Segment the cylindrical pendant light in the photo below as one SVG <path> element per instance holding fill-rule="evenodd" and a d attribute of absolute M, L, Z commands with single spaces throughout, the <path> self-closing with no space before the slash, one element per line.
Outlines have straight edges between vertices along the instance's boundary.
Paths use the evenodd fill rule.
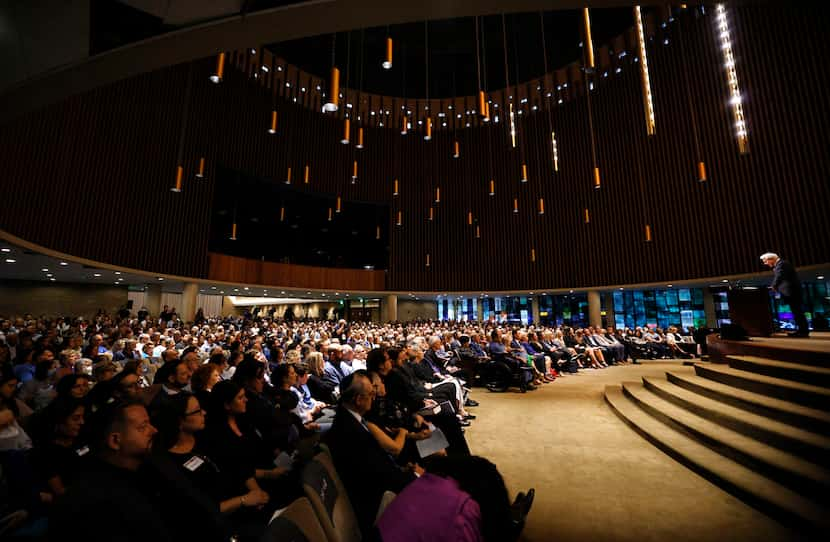
<path fill-rule="evenodd" d="M 425 123 L 425 132 L 423 138 L 428 141 L 431 140 L 432 136 L 432 124 L 431 117 L 427 117 Z"/>
<path fill-rule="evenodd" d="M 634 6 L 635 21 L 637 30 L 637 38 L 639 50 L 639 61 L 641 76 L 641 83 L 643 94 L 645 116 L 647 132 L 649 136 L 654 135 L 655 131 L 655 118 L 648 66 L 645 35 L 640 6 Z"/>
<path fill-rule="evenodd" d="M 705 165 L 703 161 L 699 161 L 698 164 L 697 168 L 698 172 L 698 180 L 699 182 L 703 182 L 707 181 L 706 169 Z"/>
<path fill-rule="evenodd" d="M 490 185 L 489 194 L 490 196 L 494 196 L 495 194 L 495 184 L 493 179 L 491 179 L 490 182 L 489 187 Z"/>
<path fill-rule="evenodd" d="M 436 187 L 435 198 L 435 203 L 440 203 L 440 187 Z"/>
<path fill-rule="evenodd" d="M 517 213 L 519 212 L 518 205 L 518 198 L 514 198 L 513 203 L 513 213 Z"/>
<path fill-rule="evenodd" d="M 468 211 L 467 219 L 468 225 L 472 225 L 473 223 L 473 216 L 472 211 Z"/>
<path fill-rule="evenodd" d="M 290 185 L 292 180 L 292 168 L 289 166 L 287 169 L 287 174 L 285 182 L 285 184 Z"/>
<path fill-rule="evenodd" d="M 458 140 L 454 141 L 454 149 L 453 158 L 457 159 L 458 158 L 460 157 L 460 148 Z"/>
<path fill-rule="evenodd" d="M 595 67 L 594 51 L 593 50 L 591 32 L 591 26 L 589 12 L 589 10 L 586 6 L 583 10 L 584 38 L 584 45 L 586 49 L 586 71 L 593 71 Z"/>
<path fill-rule="evenodd" d="M 485 105 L 482 119 L 484 123 L 485 122 L 490 122 L 490 107 L 489 102 L 486 102 Z"/>
<path fill-rule="evenodd" d="M 430 206 L 428 216 L 428 221 L 433 221 L 434 219 L 434 208 Z"/>
<path fill-rule="evenodd" d="M 234 241 L 237 240 L 237 224 L 235 221 L 232 225 L 232 229 L 231 236 L 229 239 Z"/>
<path fill-rule="evenodd" d="M 336 213 L 340 213 L 341 211 L 341 196 L 337 196 L 336 201 Z"/>
<path fill-rule="evenodd" d="M 652 240 L 652 234 L 651 227 L 648 223 L 645 226 L 645 241 L 647 242 L 651 242 Z"/>
<path fill-rule="evenodd" d="M 522 166 L 522 175 L 520 180 L 523 184 L 524 183 L 528 182 L 527 167 L 527 165 L 523 163 Z"/>
<path fill-rule="evenodd" d="M 204 178 L 205 166 L 205 157 L 200 157 L 198 169 L 196 174 L 195 177 L 200 179 Z"/>
<path fill-rule="evenodd" d="M 170 189 L 173 192 L 179 193 L 182 191 L 183 169 L 182 165 L 177 167 L 176 175 L 175 186 Z"/>
<path fill-rule="evenodd" d="M 478 95 L 478 111 L 479 115 L 483 117 L 486 113 L 485 108 L 486 110 L 486 96 L 484 90 L 479 90 Z"/>
<path fill-rule="evenodd" d="M 329 207 L 328 210 L 328 221 L 332 221 L 333 217 L 333 211 L 331 207 Z"/>
<path fill-rule="evenodd" d="M 382 63 L 382 67 L 387 70 L 391 69 L 393 65 L 393 41 L 391 37 L 386 37 L 386 54 L 385 59 Z"/>
<path fill-rule="evenodd" d="M 344 119 L 344 129 L 343 136 L 341 140 L 341 144 L 348 144 L 350 141 L 350 120 L 348 117 Z"/>
<path fill-rule="evenodd" d="M 358 175 L 358 162 L 355 160 L 353 163 L 353 168 L 351 177 L 353 180 L 357 179 Z"/>
<path fill-rule="evenodd" d="M 376 240 L 380 240 L 381 238 L 381 228 L 378 224 L 378 226 L 376 226 Z"/>
<path fill-rule="evenodd" d="M 601 182 L 600 171 L 598 167 L 594 167 L 594 188 L 598 190 L 601 186 Z"/>
<path fill-rule="evenodd" d="M 531 262 L 535 263 L 536 261 L 536 253 L 535 248 L 532 248 L 531 251 Z"/>
<path fill-rule="evenodd" d="M 271 115 L 270 126 L 269 124 L 268 133 L 271 134 L 275 134 L 277 130 L 277 112 L 276 110 L 272 110 Z"/>
<path fill-rule="evenodd" d="M 216 67 L 214 71 L 209 78 L 211 82 L 215 83 L 219 83 L 223 80 L 225 57 L 225 53 L 221 52 L 217 57 Z"/>
<path fill-rule="evenodd" d="M 395 179 L 393 183 L 393 196 L 398 196 L 399 194 L 399 183 L 398 179 Z"/>
<path fill-rule="evenodd" d="M 362 149 L 364 148 L 363 137 L 364 132 L 363 131 L 363 127 L 359 127 L 358 132 L 358 138 L 356 146 L 357 149 Z"/>
<path fill-rule="evenodd" d="M 285 208 L 283 205 L 280 209 L 280 222 L 284 222 L 285 216 Z"/>
<path fill-rule="evenodd" d="M 310 179 L 309 172 L 309 165 L 306 165 L 304 169 L 304 184 L 309 184 L 309 177 Z"/>
<path fill-rule="evenodd" d="M 400 133 L 401 135 L 405 135 L 407 134 L 408 126 L 408 121 L 406 116 L 403 112 L 401 115 L 401 122 Z"/>
<path fill-rule="evenodd" d="M 428 252 L 426 255 L 426 267 L 430 267 L 430 255 Z"/>
<path fill-rule="evenodd" d="M 480 239 L 480 226 L 478 225 L 476 225 L 476 233 L 475 235 L 476 239 Z"/>
<path fill-rule="evenodd" d="M 331 70 L 329 85 L 329 91 L 326 102 L 323 107 L 323 112 L 335 112 L 338 110 L 339 98 L 339 77 L 340 75 L 338 67 L 332 67 Z"/>
<path fill-rule="evenodd" d="M 585 224 L 590 223 L 590 215 L 589 210 L 590 209 L 586 208 L 584 210 L 584 222 L 587 223 Z"/>
<path fill-rule="evenodd" d="M 398 226 L 402 226 L 402 213 L 403 212 L 399 211 L 397 213 L 397 218 L 396 225 Z"/>
<path fill-rule="evenodd" d="M 539 198 L 538 202 L 538 206 L 537 213 L 541 215 L 545 213 L 544 203 L 544 199 L 543 198 Z"/>

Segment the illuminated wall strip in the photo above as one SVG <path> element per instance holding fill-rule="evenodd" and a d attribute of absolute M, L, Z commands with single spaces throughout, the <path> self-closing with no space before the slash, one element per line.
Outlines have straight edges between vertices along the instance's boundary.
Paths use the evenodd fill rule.
<path fill-rule="evenodd" d="M 640 6 L 635 6 L 634 10 L 637 29 L 637 36 L 639 48 L 640 67 L 646 122 L 647 134 L 650 136 L 655 134 L 655 120 L 647 57 L 646 48 L 646 44 Z"/>
<path fill-rule="evenodd" d="M 729 28 L 727 12 L 724 4 L 716 4 L 716 13 L 718 30 L 727 78 L 727 83 L 730 95 L 729 103 L 732 109 L 735 133 L 738 143 L 739 151 L 742 155 L 748 151 L 748 144 L 746 124 L 742 106 L 742 99 L 731 44 L 731 34 Z"/>
<path fill-rule="evenodd" d="M 173 192 L 179 193 L 182 191 L 183 171 L 183 166 L 178 166 L 176 171 L 176 175 L 175 186 L 170 189 Z"/>
<path fill-rule="evenodd" d="M 271 118 L 268 130 L 269 135 L 270 134 L 275 134 L 277 130 L 277 112 L 278 111 L 274 110 L 271 113 Z"/>
<path fill-rule="evenodd" d="M 587 67 L 591 69 L 595 69 L 595 61 L 592 43 L 590 18 L 589 14 L 589 10 L 586 6 L 583 10 L 583 17 L 585 41 Z"/>
<path fill-rule="evenodd" d="M 195 177 L 200 179 L 204 178 L 205 168 L 205 157 L 201 157 L 199 161 L 199 164 L 197 172 L 195 176 Z"/>
<path fill-rule="evenodd" d="M 552 130 L 551 135 L 552 151 L 553 157 L 553 161 L 554 171 L 557 172 L 559 171 L 559 164 L 558 145 L 556 137 L 554 132 Z"/>

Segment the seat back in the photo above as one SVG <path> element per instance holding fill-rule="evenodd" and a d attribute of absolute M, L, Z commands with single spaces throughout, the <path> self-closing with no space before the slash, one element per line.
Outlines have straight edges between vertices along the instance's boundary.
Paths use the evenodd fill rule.
<path fill-rule="evenodd" d="M 387 506 L 393 501 L 397 494 L 391 491 L 386 490 L 383 495 L 380 502 L 375 520 L 375 525 L 382 516 Z"/>
<path fill-rule="evenodd" d="M 361 534 L 357 519 L 345 489 L 335 469 L 330 456 L 325 452 L 320 452 L 304 468 L 302 474 L 302 483 L 306 494 L 330 542 L 360 542 Z"/>
<path fill-rule="evenodd" d="M 330 542 L 311 504 L 307 498 L 302 497 L 294 501 L 286 508 L 277 512 L 271 520 L 266 531 L 261 538 L 261 542 Z"/>

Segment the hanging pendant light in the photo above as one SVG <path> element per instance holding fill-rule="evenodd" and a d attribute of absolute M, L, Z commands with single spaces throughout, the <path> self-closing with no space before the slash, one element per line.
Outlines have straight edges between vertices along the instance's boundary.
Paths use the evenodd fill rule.
<path fill-rule="evenodd" d="M 306 165 L 304 169 L 304 184 L 309 184 L 309 165 Z"/>
<path fill-rule="evenodd" d="M 427 220 L 429 221 L 433 221 L 434 219 L 434 208 L 430 206 Z"/>
<path fill-rule="evenodd" d="M 589 10 L 586 6 L 583 10 L 583 15 L 584 35 L 585 41 L 584 43 L 586 51 L 586 67 L 585 65 L 586 72 L 592 72 L 595 68 L 595 61 L 592 43 L 590 18 L 589 14 Z"/>
<path fill-rule="evenodd" d="M 532 248 L 531 251 L 531 262 L 535 263 L 536 261 L 536 253 L 535 248 Z"/>
<path fill-rule="evenodd" d="M 472 211 L 468 211 L 467 220 L 468 225 L 472 225 L 473 223 L 473 216 Z"/>
<path fill-rule="evenodd" d="M 435 200 L 433 201 L 437 204 L 440 203 L 441 199 L 440 198 L 440 187 L 436 187 Z"/>
<path fill-rule="evenodd" d="M 337 196 L 336 201 L 336 213 L 340 213 L 341 211 L 341 196 Z"/>
<path fill-rule="evenodd" d="M 478 225 L 476 225 L 476 230 L 475 237 L 476 239 L 480 239 L 481 235 L 480 234 L 480 226 Z"/>
<path fill-rule="evenodd" d="M 331 207 L 329 207 L 328 210 L 328 221 L 332 221 L 333 219 L 333 211 Z"/>
<path fill-rule="evenodd" d="M 645 226 L 645 241 L 647 242 L 651 242 L 652 240 L 652 234 L 651 227 L 648 223 Z"/>
<path fill-rule="evenodd" d="M 408 121 L 406 116 L 402 112 L 401 117 L 401 123 L 400 134 L 403 135 L 407 135 L 408 125 Z"/>
<path fill-rule="evenodd" d="M 391 37 L 386 37 L 386 55 L 385 59 L 382 63 L 382 67 L 387 70 L 391 69 L 393 65 L 393 41 Z"/>
<path fill-rule="evenodd" d="M 527 165 L 523 163 L 522 166 L 522 173 L 521 180 L 520 178 L 521 183 L 528 183 Z"/>
<path fill-rule="evenodd" d="M 402 226 L 402 212 L 400 211 L 397 212 L 397 217 L 396 226 Z"/>
<path fill-rule="evenodd" d="M 551 131 L 552 152 L 553 160 L 554 172 L 559 172 L 559 164 L 558 145 L 556 137 L 555 132 Z"/>
<path fill-rule="evenodd" d="M 329 92 L 327 96 L 327 100 L 323 107 L 323 112 L 336 112 L 339 107 L 339 78 L 340 74 L 338 68 L 332 67 L 331 69 L 329 85 Z"/>
<path fill-rule="evenodd" d="M 545 214 L 544 202 L 544 198 L 539 198 L 538 202 L 537 211 L 539 215 L 541 215 Z"/>
<path fill-rule="evenodd" d="M 269 124 L 268 133 L 271 134 L 275 134 L 277 130 L 277 112 L 276 110 L 272 110 L 271 115 L 270 126 Z"/>
<path fill-rule="evenodd" d="M 428 252 L 426 255 L 426 267 L 430 267 L 430 255 Z"/>
<path fill-rule="evenodd" d="M 707 177 L 705 163 L 701 160 L 698 164 L 697 168 L 698 172 L 698 180 L 699 182 L 703 182 L 707 181 Z"/>
<path fill-rule="evenodd" d="M 343 136 L 341 140 L 341 144 L 349 144 L 350 140 L 350 120 L 348 117 L 344 119 L 344 129 Z"/>
<path fill-rule="evenodd" d="M 214 71 L 209 78 L 211 82 L 218 84 L 223 80 L 224 70 L 225 56 L 225 52 L 220 52 L 217 57 L 216 67 Z"/>
<path fill-rule="evenodd" d="M 364 133 L 363 131 L 363 127 L 359 127 L 358 132 L 358 138 L 356 146 L 357 149 L 362 149 L 364 148 L 363 137 Z"/>
<path fill-rule="evenodd" d="M 292 180 L 292 168 L 289 166 L 287 169 L 287 174 L 285 182 L 286 185 L 290 185 Z"/>
<path fill-rule="evenodd" d="M 285 216 L 285 208 L 283 205 L 280 209 L 280 222 L 284 222 Z"/>
<path fill-rule="evenodd" d="M 458 140 L 454 141 L 454 149 L 453 158 L 456 159 L 460 157 L 460 148 Z"/>
<path fill-rule="evenodd" d="M 231 238 L 230 236 L 229 240 L 236 241 L 237 239 L 237 223 L 233 221 L 232 225 Z"/>
<path fill-rule="evenodd" d="M 423 139 L 427 141 L 431 140 L 432 136 L 432 124 L 431 117 L 427 117 L 425 123 L 425 132 L 423 138 Z"/>
<path fill-rule="evenodd" d="M 381 238 L 381 228 L 378 224 L 378 226 L 376 226 L 376 240 L 380 240 Z"/>
<path fill-rule="evenodd" d="M 641 83 L 643 95 L 647 135 L 652 136 L 655 132 L 655 119 L 648 66 L 645 35 L 640 6 L 635 6 L 634 11 L 637 33 L 637 38 L 639 50 L 639 61 L 641 76 Z"/>
<path fill-rule="evenodd" d="M 489 194 L 490 196 L 494 196 L 495 194 L 495 184 L 493 179 L 491 179 L 490 182 L 489 187 L 490 185 Z"/>
<path fill-rule="evenodd" d="M 353 168 L 351 177 L 353 181 L 357 179 L 358 175 L 358 162 L 355 160 L 353 163 Z"/>
<path fill-rule="evenodd" d="M 399 194 L 399 183 L 398 179 L 395 179 L 393 183 L 393 191 L 392 195 L 394 196 L 398 196 Z"/>
<path fill-rule="evenodd" d="M 183 170 L 183 166 L 178 166 L 176 172 L 175 186 L 170 189 L 172 192 L 179 193 L 182 191 Z"/>
<path fill-rule="evenodd" d="M 196 174 L 195 177 L 199 179 L 203 179 L 204 178 L 205 168 L 205 157 L 200 157 L 198 169 Z"/>
<path fill-rule="evenodd" d="M 487 104 L 485 92 L 483 90 L 479 90 L 478 95 L 478 112 L 481 117 L 486 117 L 486 112 Z"/>
<path fill-rule="evenodd" d="M 601 182 L 600 171 L 598 167 L 594 167 L 594 188 L 597 189 L 601 188 Z"/>
<path fill-rule="evenodd" d="M 589 210 L 590 209 L 586 208 L 584 210 L 584 222 L 587 223 L 585 224 L 590 223 L 590 215 Z"/>
<path fill-rule="evenodd" d="M 519 214 L 518 202 L 518 198 L 514 198 L 513 203 L 513 213 Z"/>

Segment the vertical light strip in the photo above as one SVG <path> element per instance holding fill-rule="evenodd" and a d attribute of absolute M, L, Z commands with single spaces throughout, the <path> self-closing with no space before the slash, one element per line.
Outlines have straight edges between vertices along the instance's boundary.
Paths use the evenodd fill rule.
<path fill-rule="evenodd" d="M 585 208 L 584 211 L 584 222 L 587 223 L 585 224 L 590 223 L 590 213 L 588 208 Z"/>
<path fill-rule="evenodd" d="M 554 170 L 555 172 L 559 172 L 559 164 L 558 145 L 555 133 L 553 130 L 551 133 L 552 150 Z"/>
<path fill-rule="evenodd" d="M 742 98 L 738 81 L 734 58 L 731 45 L 731 34 L 729 28 L 727 13 L 724 4 L 716 4 L 716 13 L 718 30 L 727 78 L 730 96 L 729 104 L 732 108 L 735 132 L 740 154 L 748 153 L 748 145 L 746 125 L 742 105 Z"/>
<path fill-rule="evenodd" d="M 336 213 L 340 213 L 341 211 L 341 196 L 337 196 L 336 201 Z"/>
<path fill-rule="evenodd" d="M 473 216 L 472 211 L 468 211 L 467 220 L 468 225 L 472 225 L 473 223 Z"/>
<path fill-rule="evenodd" d="M 585 39 L 587 67 L 592 71 L 595 67 L 594 53 L 592 43 L 590 18 L 589 13 L 589 8 L 585 7 L 583 10 L 583 16 Z"/>
<path fill-rule="evenodd" d="M 637 36 L 639 48 L 641 79 L 643 90 L 643 95 L 645 110 L 647 134 L 650 136 L 655 134 L 655 120 L 649 74 L 644 29 L 640 6 L 635 6 L 634 10 L 637 29 Z"/>
<path fill-rule="evenodd" d="M 358 162 L 355 160 L 353 163 L 353 168 L 351 177 L 353 181 L 357 179 L 358 175 Z"/>
<path fill-rule="evenodd" d="M 216 69 L 213 74 L 211 74 L 209 78 L 211 82 L 219 84 L 222 81 L 224 73 L 225 53 L 221 52 L 217 57 Z"/>

